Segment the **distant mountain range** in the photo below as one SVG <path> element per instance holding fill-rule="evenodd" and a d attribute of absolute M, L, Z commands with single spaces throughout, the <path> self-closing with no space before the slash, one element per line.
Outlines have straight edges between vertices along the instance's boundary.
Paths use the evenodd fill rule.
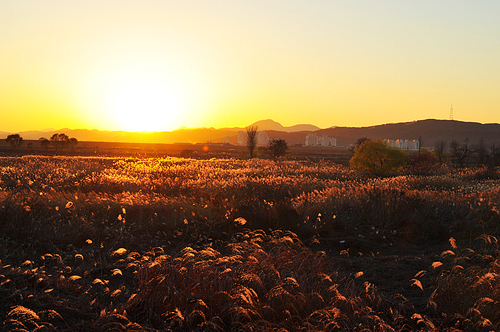
<path fill-rule="evenodd" d="M 433 147 L 435 140 L 443 139 L 449 142 L 456 140 L 462 143 L 467 137 L 471 144 L 475 144 L 482 138 L 488 144 L 495 143 L 500 145 L 500 124 L 483 124 L 471 122 L 465 122 L 450 120 L 439 120 L 430 119 L 403 123 L 388 124 L 366 127 L 334 127 L 323 129 L 312 125 L 304 124 L 286 127 L 272 120 L 261 120 L 249 126 L 258 126 L 258 131 L 266 131 L 270 138 L 281 138 L 286 140 L 289 145 L 304 144 L 306 135 L 313 133 L 317 135 L 325 135 L 337 138 L 337 145 L 342 146 L 347 146 L 354 143 L 358 138 L 365 137 L 372 139 L 404 139 L 413 140 L 422 137 L 424 147 Z M 38 131 L 26 131 L 18 133 L 26 140 L 37 140 L 41 137 L 49 138 L 55 133 L 64 133 L 70 137 L 74 137 L 81 141 L 129 142 L 146 143 L 204 143 L 208 142 L 217 143 L 226 142 L 228 137 L 231 144 L 237 144 L 238 131 L 245 131 L 245 128 L 209 128 L 179 129 L 174 131 L 164 132 L 150 132 L 134 133 L 122 131 L 105 131 L 81 129 L 74 130 L 66 128 L 58 130 L 49 129 Z M 0 139 L 5 139 L 10 132 L 0 132 Z"/>
<path fill-rule="evenodd" d="M 422 147 L 434 147 L 435 142 L 442 139 L 450 143 L 453 139 L 461 143 L 467 138 L 471 144 L 477 144 L 482 138 L 486 144 L 490 144 L 494 143 L 500 146 L 500 124 L 483 124 L 472 122 L 466 122 L 451 120 L 442 120 L 428 119 L 410 122 L 387 124 L 375 126 L 355 128 L 351 127 L 338 127 L 319 130 L 314 134 L 332 136 L 337 138 L 337 145 L 348 145 L 354 143 L 359 137 L 366 137 L 372 139 L 402 139 L 417 140 L 420 136 L 423 141 Z"/>
<path fill-rule="evenodd" d="M 249 126 L 256 126 L 259 130 L 264 131 L 270 131 L 268 130 L 286 132 L 288 133 L 306 131 L 316 131 L 322 129 L 316 126 L 308 124 L 301 124 L 288 127 L 285 127 L 279 123 L 270 119 L 265 120 L 261 120 L 256 122 Z M 224 128 L 224 129 L 241 131 L 239 130 L 245 130 L 245 128 Z"/>

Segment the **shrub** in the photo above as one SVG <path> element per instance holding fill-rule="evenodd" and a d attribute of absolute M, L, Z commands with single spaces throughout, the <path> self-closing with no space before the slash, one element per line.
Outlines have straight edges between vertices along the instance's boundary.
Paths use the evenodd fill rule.
<path fill-rule="evenodd" d="M 409 161 L 406 167 L 407 173 L 415 175 L 431 175 L 435 174 L 436 165 L 438 161 L 437 157 L 426 149 L 422 149 L 419 154 L 415 154 L 410 156 Z"/>
<path fill-rule="evenodd" d="M 408 157 L 405 152 L 398 148 L 391 147 L 385 142 L 381 140 L 371 140 L 364 142 L 355 148 L 354 155 L 351 159 L 350 163 L 351 167 L 360 171 L 369 173 L 376 176 L 386 176 L 395 174 L 400 167 L 406 165 Z"/>
<path fill-rule="evenodd" d="M 283 139 L 273 139 L 269 141 L 267 149 L 268 151 L 274 159 L 284 156 L 288 148 L 287 142 Z"/>

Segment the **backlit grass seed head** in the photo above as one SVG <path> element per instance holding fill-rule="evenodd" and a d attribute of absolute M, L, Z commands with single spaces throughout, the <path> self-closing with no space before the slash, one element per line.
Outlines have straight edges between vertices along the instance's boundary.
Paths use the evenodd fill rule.
<path fill-rule="evenodd" d="M 192 327 L 196 327 L 201 326 L 204 322 L 205 324 L 206 318 L 204 312 L 199 310 L 194 310 L 188 315 L 187 320 L 188 325 Z"/>
<path fill-rule="evenodd" d="M 246 219 L 242 217 L 239 217 L 235 219 L 234 222 L 236 225 L 240 225 L 241 226 L 246 224 L 247 222 L 247 220 Z"/>
<path fill-rule="evenodd" d="M 260 296 L 264 295 L 265 289 L 265 288 L 261 279 L 257 274 L 251 272 L 247 272 L 241 276 L 241 284 L 245 286 L 254 290 Z"/>
<path fill-rule="evenodd" d="M 233 299 L 234 298 L 236 302 L 243 306 L 247 306 L 252 307 L 258 304 L 258 296 L 256 292 L 251 288 L 246 287 L 242 286 L 238 286 L 234 289 L 233 293 L 234 293 Z"/>
<path fill-rule="evenodd" d="M 237 323 L 235 322 L 246 324 L 251 322 L 260 318 L 260 316 L 257 311 L 253 310 L 250 308 L 239 306 L 232 306 L 224 310 L 221 314 L 222 319 L 226 322 L 232 324 Z"/>
<path fill-rule="evenodd" d="M 123 274 L 121 270 L 119 269 L 115 269 L 111 270 L 111 276 L 114 277 L 123 276 Z"/>
<path fill-rule="evenodd" d="M 201 299 L 195 299 L 193 303 L 193 311 L 196 310 L 201 311 L 206 314 L 209 312 L 209 306 Z"/>
<path fill-rule="evenodd" d="M 291 277 L 288 277 L 284 278 L 281 284 L 281 288 L 282 287 L 289 292 L 293 294 L 297 292 L 299 290 L 300 286 L 296 279 Z"/>
<path fill-rule="evenodd" d="M 111 253 L 111 257 L 115 258 L 119 258 L 125 255 L 128 251 L 127 249 L 123 248 L 119 248 Z"/>
<path fill-rule="evenodd" d="M 19 321 L 29 329 L 33 329 L 37 327 L 40 321 L 40 317 L 32 310 L 20 305 L 18 305 L 8 312 L 7 317 L 8 319 L 15 320 Z"/>

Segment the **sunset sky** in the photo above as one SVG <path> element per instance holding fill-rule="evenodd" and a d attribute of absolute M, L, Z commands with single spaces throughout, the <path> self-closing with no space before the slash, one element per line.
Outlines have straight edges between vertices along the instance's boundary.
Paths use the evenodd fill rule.
<path fill-rule="evenodd" d="M 243 0 L 81 1 L 23 0 L 19 1 L 0 1 L 0 130 L 10 132 L 51 128 L 150 131 L 172 130 L 181 127 L 244 127 L 256 121 L 270 118 L 286 126 L 308 122 L 323 128 L 333 126 L 364 126 L 432 118 L 448 120 L 452 103 L 455 120 L 489 123 L 500 123 L 500 1 L 413 1 L 259 0 Z"/>

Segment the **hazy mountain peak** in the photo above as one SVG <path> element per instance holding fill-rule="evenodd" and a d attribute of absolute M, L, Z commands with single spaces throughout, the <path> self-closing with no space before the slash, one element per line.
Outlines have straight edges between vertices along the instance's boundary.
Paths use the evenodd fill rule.
<path fill-rule="evenodd" d="M 271 119 L 267 119 L 265 120 L 261 120 L 254 123 L 250 126 L 258 126 L 258 129 L 261 130 L 269 130 L 284 131 L 284 127 L 279 123 Z"/>
<path fill-rule="evenodd" d="M 316 126 L 308 124 L 300 124 L 288 127 L 286 127 L 275 121 L 271 119 L 267 119 L 265 120 L 257 121 L 250 126 L 257 126 L 260 131 L 272 130 L 276 131 L 291 132 L 310 131 L 314 131 L 322 129 Z"/>

